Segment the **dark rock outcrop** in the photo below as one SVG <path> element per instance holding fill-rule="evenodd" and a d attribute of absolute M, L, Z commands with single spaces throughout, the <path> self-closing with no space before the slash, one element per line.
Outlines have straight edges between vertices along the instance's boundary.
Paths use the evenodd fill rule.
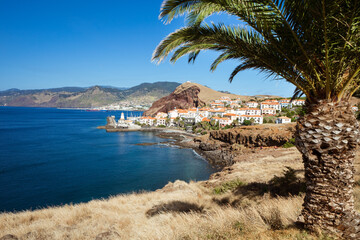
<path fill-rule="evenodd" d="M 0 240 L 18 240 L 18 238 L 16 236 L 9 234 L 5 235 L 4 236 L 0 238 Z"/>
<path fill-rule="evenodd" d="M 159 112 L 167 112 L 176 108 L 179 109 L 185 109 L 195 107 L 201 107 L 206 104 L 199 98 L 200 88 L 196 86 L 186 87 L 184 88 L 181 84 L 174 92 L 169 95 L 162 98 L 152 104 L 151 108 L 144 112 L 144 115 L 149 116 L 154 115 Z"/>

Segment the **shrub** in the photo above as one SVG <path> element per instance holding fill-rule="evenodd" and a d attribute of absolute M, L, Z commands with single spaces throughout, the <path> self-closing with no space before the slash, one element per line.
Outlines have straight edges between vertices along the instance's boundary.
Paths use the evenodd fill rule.
<path fill-rule="evenodd" d="M 243 123 L 243 125 L 248 126 L 252 124 L 253 123 L 249 120 L 244 120 Z"/>
<path fill-rule="evenodd" d="M 207 131 L 202 131 L 201 133 L 202 135 L 206 135 L 207 133 Z"/>
<path fill-rule="evenodd" d="M 286 148 L 290 148 L 295 146 L 295 140 L 296 139 L 292 138 L 281 147 Z"/>
<path fill-rule="evenodd" d="M 296 195 L 302 192 L 305 192 L 306 187 L 304 182 L 296 176 L 296 170 L 290 167 L 286 167 L 286 171 L 284 169 L 283 176 L 279 177 L 278 176 L 274 176 L 269 182 L 270 191 L 273 196 L 279 195 L 280 196 L 285 196 Z"/>
<path fill-rule="evenodd" d="M 214 188 L 214 194 L 222 194 L 226 192 L 231 191 L 235 189 L 240 186 L 244 186 L 246 183 L 243 182 L 238 179 L 236 179 L 236 180 L 228 182 L 225 183 L 219 186 Z"/>

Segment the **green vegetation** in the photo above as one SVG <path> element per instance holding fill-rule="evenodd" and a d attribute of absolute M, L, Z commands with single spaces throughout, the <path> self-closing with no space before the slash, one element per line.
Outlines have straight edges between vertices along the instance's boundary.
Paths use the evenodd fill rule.
<path fill-rule="evenodd" d="M 285 148 L 290 148 L 295 146 L 295 138 L 292 138 L 281 147 Z"/>
<path fill-rule="evenodd" d="M 221 194 L 225 193 L 229 191 L 231 191 L 237 188 L 237 187 L 246 185 L 247 184 L 243 182 L 238 179 L 236 180 L 230 181 L 222 184 L 222 185 L 219 186 L 214 188 L 213 192 L 215 193 L 213 194 Z"/>
<path fill-rule="evenodd" d="M 252 124 L 251 120 L 244 120 L 242 124 L 243 125 L 247 126 L 252 125 Z"/>

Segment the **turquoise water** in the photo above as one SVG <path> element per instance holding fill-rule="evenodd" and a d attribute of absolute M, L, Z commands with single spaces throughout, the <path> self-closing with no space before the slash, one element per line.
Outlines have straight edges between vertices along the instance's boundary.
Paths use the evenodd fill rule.
<path fill-rule="evenodd" d="M 0 107 L 0 211 L 16 211 L 72 203 L 85 202 L 94 199 L 104 198 L 117 194 L 143 190 L 154 190 L 162 187 L 170 181 L 180 179 L 185 181 L 206 179 L 215 171 L 209 164 L 190 149 L 181 149 L 161 145 L 139 146 L 134 144 L 148 142 L 161 142 L 165 140 L 155 136 L 154 133 L 138 132 L 107 133 L 103 130 L 96 129 L 97 126 L 105 124 L 107 116 L 114 115 L 119 118 L 121 112 L 88 112 L 80 110 L 67 110 L 47 108 L 24 108 Z"/>

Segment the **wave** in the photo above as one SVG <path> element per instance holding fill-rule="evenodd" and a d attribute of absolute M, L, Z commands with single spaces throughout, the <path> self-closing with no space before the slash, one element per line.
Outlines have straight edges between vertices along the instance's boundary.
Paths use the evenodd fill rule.
<path fill-rule="evenodd" d="M 156 144 L 159 146 L 163 146 L 175 148 L 181 148 L 178 146 L 170 143 L 170 142 L 168 143 L 160 143 Z"/>

